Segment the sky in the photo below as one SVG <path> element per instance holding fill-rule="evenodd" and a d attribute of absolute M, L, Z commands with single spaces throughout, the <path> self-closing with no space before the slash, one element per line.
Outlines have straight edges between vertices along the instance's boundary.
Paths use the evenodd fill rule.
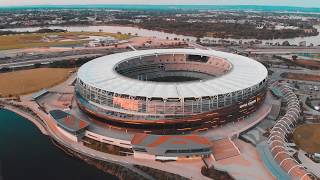
<path fill-rule="evenodd" d="M 165 4 L 169 5 L 188 4 L 199 4 L 222 5 L 272 5 L 289 6 L 312 7 L 320 7 L 320 0 L 0 0 L 0 6 L 9 6 L 32 5 L 66 5 L 66 4 L 70 5 L 89 4 Z"/>

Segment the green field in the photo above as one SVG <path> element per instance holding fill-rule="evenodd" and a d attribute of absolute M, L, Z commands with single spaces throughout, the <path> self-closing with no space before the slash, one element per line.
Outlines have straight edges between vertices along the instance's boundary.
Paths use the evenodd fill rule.
<path fill-rule="evenodd" d="M 131 36 L 124 34 L 117 34 L 102 32 L 68 32 L 64 33 L 38 33 L 26 34 L 6 35 L 0 36 L 0 50 L 20 49 L 25 48 L 48 47 L 52 46 L 79 45 L 83 44 L 87 42 L 85 39 L 89 36 L 111 36 L 116 38 L 120 40 L 123 40 L 128 38 Z M 61 38 L 58 40 L 53 40 L 49 42 L 44 41 L 44 39 L 51 35 L 57 35 Z M 61 41 L 61 39 L 69 39 L 69 41 Z"/>

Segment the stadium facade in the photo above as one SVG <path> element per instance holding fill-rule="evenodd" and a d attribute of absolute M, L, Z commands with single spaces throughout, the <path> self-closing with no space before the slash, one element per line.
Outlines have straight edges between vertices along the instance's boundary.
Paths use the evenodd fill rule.
<path fill-rule="evenodd" d="M 260 63 L 247 57 L 211 50 L 187 49 L 155 49 L 151 50 L 134 51 L 110 55 L 95 59 L 82 66 L 78 71 L 76 85 L 76 100 L 81 109 L 95 118 L 112 125 L 148 133 L 177 134 L 187 131 L 199 131 L 214 128 L 230 122 L 240 121 L 255 111 L 264 100 L 267 88 L 267 69 Z"/>

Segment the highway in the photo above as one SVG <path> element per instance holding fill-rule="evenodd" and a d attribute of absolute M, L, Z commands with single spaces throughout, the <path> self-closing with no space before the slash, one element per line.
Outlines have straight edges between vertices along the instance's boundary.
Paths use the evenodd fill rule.
<path fill-rule="evenodd" d="M 61 57 L 49 58 L 45 58 L 39 59 L 29 60 L 14 62 L 0 64 L 0 69 L 6 67 L 18 67 L 31 65 L 45 63 L 51 63 L 53 62 L 66 60 L 77 59 L 85 57 L 89 58 L 93 57 L 91 58 L 102 56 L 102 54 L 87 54 L 83 55 L 74 55 Z"/>

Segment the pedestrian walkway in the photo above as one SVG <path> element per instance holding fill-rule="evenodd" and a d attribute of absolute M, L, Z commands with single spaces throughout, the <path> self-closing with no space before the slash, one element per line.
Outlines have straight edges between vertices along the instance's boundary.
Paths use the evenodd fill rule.
<path fill-rule="evenodd" d="M 217 161 L 240 155 L 240 152 L 238 148 L 229 138 L 227 138 L 218 140 L 212 142 L 212 150 L 214 158 Z"/>
<path fill-rule="evenodd" d="M 290 180 L 291 178 L 287 173 L 283 171 L 276 161 L 274 160 L 272 155 L 266 142 L 262 142 L 256 146 L 261 158 L 263 161 L 265 165 L 272 174 L 274 176 L 278 179 L 281 180 Z"/>

